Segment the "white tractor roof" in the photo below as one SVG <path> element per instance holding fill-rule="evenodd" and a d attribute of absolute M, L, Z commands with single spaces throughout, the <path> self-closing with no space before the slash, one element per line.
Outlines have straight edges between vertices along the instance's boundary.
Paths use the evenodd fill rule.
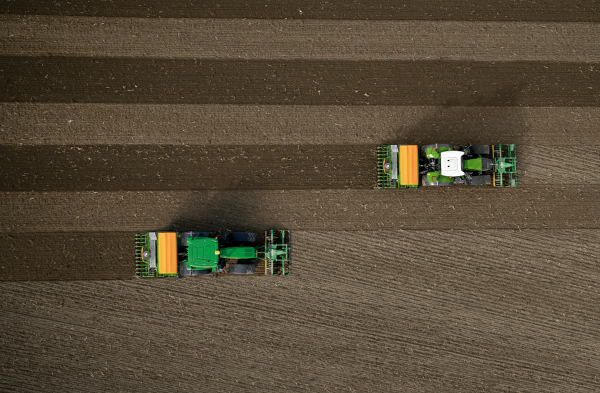
<path fill-rule="evenodd" d="M 465 153 L 462 151 L 458 151 L 450 150 L 448 151 L 444 151 L 440 154 L 441 176 L 457 177 L 465 175 L 462 169 L 462 157 Z"/>

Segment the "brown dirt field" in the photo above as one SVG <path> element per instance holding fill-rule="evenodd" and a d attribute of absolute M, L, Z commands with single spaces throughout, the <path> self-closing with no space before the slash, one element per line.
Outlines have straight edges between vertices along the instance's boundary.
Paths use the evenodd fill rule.
<path fill-rule="evenodd" d="M 375 146 L 365 145 L 191 146 L 108 145 L 78 146 L 17 146 L 0 146 L 0 166 L 5 169 L 0 174 L 0 191 L 69 191 L 86 190 L 107 191 L 130 190 L 242 190 L 307 189 L 364 189 L 375 188 L 376 170 Z M 584 155 L 581 150 L 558 147 L 518 145 L 519 184 L 524 186 L 535 185 L 583 185 L 600 184 L 600 171 L 575 171 L 571 168 L 597 168 L 600 164 L 600 147 L 586 145 Z"/>
<path fill-rule="evenodd" d="M 109 231 L 114 230 L 141 231 L 175 229 L 219 228 L 223 227 L 236 231 L 249 229 L 261 231 L 267 228 L 287 228 L 297 230 L 338 230 L 342 231 L 400 229 L 521 229 L 600 228 L 600 209 L 594 209 L 600 199 L 600 186 L 549 186 L 509 189 L 455 187 L 409 190 L 322 190 L 195 192 L 96 192 L 0 193 L 0 211 L 4 219 L 1 223 L 0 232 L 55 231 Z"/>
<path fill-rule="evenodd" d="M 4 27 L 0 65 L 0 391 L 219 391 L 596 392 L 600 383 L 600 285 L 600 196 L 599 153 L 600 67 L 595 46 L 597 26 L 591 24 L 589 35 L 565 34 L 587 28 L 574 22 L 600 22 L 596 1 L 516 2 L 499 0 L 480 5 L 465 2 L 348 2 L 214 1 L 177 3 L 116 1 L 114 2 L 0 2 L 0 13 L 19 24 L 19 14 L 48 15 L 60 42 L 31 41 L 10 35 L 16 27 Z M 133 235 L 139 231 L 174 229 L 263 230 L 271 227 L 292 229 L 292 277 L 212 277 L 154 280 L 133 279 Z M 284 19 L 270 24 L 268 18 L 323 19 L 330 38 L 348 40 L 342 30 L 352 19 L 370 27 L 363 37 L 354 31 L 355 51 L 363 51 L 380 31 L 369 20 L 434 21 L 416 24 L 425 37 L 459 29 L 438 21 L 462 21 L 462 36 L 484 29 L 491 36 L 465 44 L 450 34 L 447 48 L 431 40 L 430 59 L 398 57 L 392 39 L 356 61 L 343 60 L 343 48 L 326 58 L 311 58 L 312 49 L 327 53 L 325 42 L 307 41 L 294 60 L 268 43 L 245 49 L 242 57 L 233 56 L 239 43 L 221 37 L 225 51 L 205 54 L 179 46 L 160 56 L 179 31 L 198 34 L 192 19 L 176 32 L 174 18 L 234 18 L 232 23 L 243 31 L 252 18 L 264 19 L 254 27 L 271 26 L 270 36 L 294 43 Z M 374 145 L 390 143 L 518 143 L 520 185 L 514 189 L 453 187 L 410 190 L 374 190 Z M 102 28 L 156 27 L 156 48 L 151 38 L 126 57 L 129 38 L 112 35 L 106 45 L 95 45 Z M 90 30 L 69 47 L 69 25 L 86 32 L 85 24 L 104 23 L 102 17 L 120 17 L 112 25 Z M 457 48 L 456 58 L 469 59 L 477 46 L 495 43 L 477 61 L 443 57 L 448 48 Z M 318 23 L 294 24 L 319 39 Z M 24 32 L 43 19 L 22 18 Z M 526 47 L 544 43 L 529 62 Z M 515 27 L 520 21 L 532 22 L 527 33 Z M 503 50 L 503 39 L 521 51 Z M 112 41 L 122 45 L 112 58 Z M 396 32 L 407 43 L 411 34 Z M 219 19 L 217 31 L 229 22 Z M 135 18 L 156 18 L 147 23 Z"/>
<path fill-rule="evenodd" d="M 0 101 L 23 102 L 140 103 L 305 105 L 441 105 L 466 106 L 600 106 L 600 95 L 597 88 L 600 84 L 600 69 L 593 64 L 545 62 L 405 61 L 320 61 L 184 60 L 129 58 L 107 58 L 2 56 L 0 60 Z"/>
<path fill-rule="evenodd" d="M 0 15 L 0 24 L 7 33 L 9 45 L 0 45 L 0 55 L 42 56 L 155 58 L 170 59 L 303 60 L 340 60 L 361 61 L 388 60 L 405 61 L 426 60 L 491 62 L 512 61 L 572 62 L 595 63 L 600 62 L 600 49 L 596 43 L 600 38 L 600 25 L 595 23 L 475 22 L 455 21 L 451 22 L 427 21 L 319 20 L 196 19 L 112 18 Z"/>
<path fill-rule="evenodd" d="M 104 282 L 6 283 L 2 285 L 1 351 L 4 387 L 26 386 L 35 390 L 95 391 L 104 389 L 166 391 L 205 388 L 216 391 L 279 390 L 438 391 L 556 391 L 593 392 L 599 384 L 596 365 L 600 358 L 597 342 L 599 310 L 598 271 L 587 253 L 598 253 L 598 231 L 496 231 L 479 235 L 470 231 L 442 232 L 297 232 L 296 274 L 288 279 L 254 278 L 216 278 Z M 466 238 L 484 240 L 486 248 L 473 243 L 452 257 L 441 259 L 437 254 Z M 523 251 L 511 258 L 506 251 L 516 246 Z M 556 247 L 558 239 L 569 239 L 567 248 Z M 432 241 L 436 243 L 434 254 L 425 255 Z"/>
<path fill-rule="evenodd" d="M 383 143 L 404 143 L 427 144 L 442 141 L 455 144 L 466 143 L 514 143 L 523 146 L 553 145 L 555 149 L 562 149 L 564 154 L 573 154 L 577 149 L 566 148 L 572 146 L 597 146 L 600 127 L 600 108 L 580 107 L 456 107 L 426 106 L 361 106 L 201 105 L 138 104 L 134 105 L 104 104 L 0 103 L 0 145 L 105 145 L 109 144 L 130 145 L 315 145 L 377 145 Z M 519 156 L 520 160 L 526 160 L 533 151 Z"/>
<path fill-rule="evenodd" d="M 141 1 L 117 0 L 109 2 L 89 2 L 85 0 L 73 0 L 66 3 L 56 3 L 50 0 L 23 0 L 16 3 L 5 1 L 0 4 L 0 13 L 52 15 L 92 16 L 154 18 L 253 18 L 276 19 L 339 19 L 370 20 L 405 20 L 530 21 L 600 22 L 600 14 L 597 3 L 593 0 L 577 0 L 573 1 L 555 0 L 542 3 L 532 0 L 523 1 L 516 3 L 509 0 L 493 0 L 480 3 L 467 0 L 446 0 L 434 2 L 425 2 L 417 0 L 408 0 L 400 4 L 393 0 L 380 0 L 376 4 L 365 0 L 346 2 L 324 2 L 317 0 L 298 0 L 291 3 L 284 0 L 248 0 L 241 2 L 234 0 L 195 0 L 173 3 L 166 3 L 162 0 L 145 0 Z"/>

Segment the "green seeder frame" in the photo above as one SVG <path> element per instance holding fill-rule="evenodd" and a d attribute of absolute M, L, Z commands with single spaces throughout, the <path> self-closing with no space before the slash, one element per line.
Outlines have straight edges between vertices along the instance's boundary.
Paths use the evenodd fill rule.
<path fill-rule="evenodd" d="M 135 243 L 135 272 L 137 277 L 157 277 L 156 269 L 152 270 L 150 268 L 150 261 L 144 260 L 143 255 L 143 250 L 149 250 L 150 246 L 149 233 L 142 233 L 136 234 Z"/>
<path fill-rule="evenodd" d="M 265 275 L 291 275 L 291 230 L 270 230 L 265 232 L 265 246 L 258 249 L 258 255 L 265 261 Z"/>
<path fill-rule="evenodd" d="M 377 188 L 387 189 L 398 188 L 417 188 L 419 185 L 402 185 L 399 180 L 400 176 L 400 166 L 398 162 L 396 166 L 398 169 L 397 178 L 393 180 L 391 171 L 386 171 L 385 166 L 386 162 L 393 166 L 393 160 L 399 160 L 400 156 L 392 157 L 392 150 L 391 152 L 392 145 L 377 146 Z"/>
<path fill-rule="evenodd" d="M 494 173 L 493 174 L 493 180 L 492 184 L 496 187 L 517 187 L 516 152 L 516 145 L 512 144 L 503 145 L 499 144 L 497 145 L 493 145 L 492 153 Z"/>

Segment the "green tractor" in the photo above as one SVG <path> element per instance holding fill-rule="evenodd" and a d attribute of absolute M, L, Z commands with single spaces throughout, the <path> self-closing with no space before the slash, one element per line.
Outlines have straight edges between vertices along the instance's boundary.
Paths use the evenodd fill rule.
<path fill-rule="evenodd" d="M 290 259 L 291 245 L 290 230 L 270 230 L 265 233 L 264 245 L 256 246 L 257 237 L 255 233 L 247 232 L 172 232 L 152 232 L 140 233 L 136 235 L 136 276 L 141 278 L 150 277 L 174 277 L 195 276 L 221 273 L 243 275 L 261 274 L 263 267 L 265 275 L 291 275 L 291 263 Z"/>
<path fill-rule="evenodd" d="M 516 148 L 515 144 L 501 145 L 469 145 L 461 147 L 444 144 L 432 144 L 419 147 L 415 145 L 385 145 L 377 147 L 378 170 L 377 188 L 417 188 L 420 181 L 423 186 L 446 186 L 455 184 L 474 185 L 492 185 L 496 187 L 517 187 Z"/>

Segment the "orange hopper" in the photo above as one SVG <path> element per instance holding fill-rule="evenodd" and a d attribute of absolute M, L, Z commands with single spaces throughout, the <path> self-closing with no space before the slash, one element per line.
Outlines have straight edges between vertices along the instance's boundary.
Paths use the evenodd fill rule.
<path fill-rule="evenodd" d="M 174 232 L 160 232 L 158 235 L 158 274 L 176 274 L 178 269 L 177 262 L 177 234 Z"/>
<path fill-rule="evenodd" d="M 418 168 L 418 147 L 415 145 L 401 145 L 399 149 L 400 163 L 400 184 L 407 186 L 418 186 L 419 181 Z"/>

